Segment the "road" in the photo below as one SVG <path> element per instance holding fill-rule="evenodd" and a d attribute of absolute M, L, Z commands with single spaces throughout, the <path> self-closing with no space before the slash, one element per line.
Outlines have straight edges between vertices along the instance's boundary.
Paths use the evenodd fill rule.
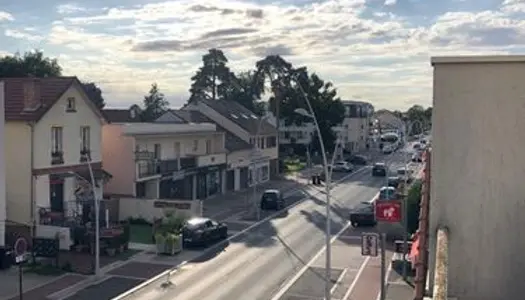
<path fill-rule="evenodd" d="M 168 288 L 160 288 L 158 284 L 152 284 L 130 299 L 153 300 L 229 300 L 234 299 L 245 300 L 270 300 L 277 294 L 282 294 L 281 289 L 325 246 L 325 237 L 324 233 L 326 217 L 325 210 L 325 196 L 321 193 L 302 202 L 281 214 L 233 237 L 226 247 L 220 247 L 221 251 L 187 264 L 169 278 L 173 284 Z M 332 191 L 332 236 L 342 230 L 347 224 L 348 209 L 359 202 L 371 200 L 377 193 L 379 188 L 385 183 L 385 178 L 372 178 L 369 166 L 336 186 Z M 384 159 L 392 171 L 402 166 L 406 155 L 399 151 Z M 352 251 L 348 254 L 358 269 L 363 260 L 359 251 Z M 280 300 L 293 299 L 284 293 Z M 323 268 L 317 268 L 316 273 L 324 274 Z M 317 289 L 322 291 L 322 285 Z M 312 285 L 306 281 L 306 285 Z"/>

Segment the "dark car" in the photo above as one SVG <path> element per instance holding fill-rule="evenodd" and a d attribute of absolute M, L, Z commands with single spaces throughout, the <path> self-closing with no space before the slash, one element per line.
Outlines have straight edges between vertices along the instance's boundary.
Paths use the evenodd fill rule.
<path fill-rule="evenodd" d="M 385 164 L 383 163 L 377 163 L 373 166 L 372 171 L 372 176 L 381 176 L 383 177 L 387 175 L 387 168 Z"/>
<path fill-rule="evenodd" d="M 368 226 L 372 226 L 376 225 L 376 222 L 373 203 L 361 202 L 353 208 L 350 212 L 349 218 L 351 223 L 353 227 L 358 227 L 363 225 Z"/>
<path fill-rule="evenodd" d="M 378 200 L 394 200 L 396 199 L 398 195 L 397 193 L 397 189 L 393 187 L 389 186 L 386 186 L 381 188 L 379 193 Z"/>
<path fill-rule="evenodd" d="M 217 222 L 211 219 L 207 218 L 192 218 L 185 222 L 182 231 L 183 244 L 188 245 L 208 245 L 208 244 L 228 237 L 228 229 L 226 224 Z"/>
<path fill-rule="evenodd" d="M 394 177 L 389 177 L 387 181 L 388 182 L 388 186 L 397 189 L 401 181 L 401 178 L 397 176 L 392 176 Z"/>
<path fill-rule="evenodd" d="M 261 210 L 272 209 L 279 210 L 285 207 L 285 202 L 283 197 L 280 191 L 278 190 L 266 190 L 261 197 L 261 199 L 260 206 Z"/>
<path fill-rule="evenodd" d="M 359 155 L 355 155 L 351 157 L 346 161 L 354 165 L 366 165 L 367 163 L 367 158 L 365 156 Z"/>

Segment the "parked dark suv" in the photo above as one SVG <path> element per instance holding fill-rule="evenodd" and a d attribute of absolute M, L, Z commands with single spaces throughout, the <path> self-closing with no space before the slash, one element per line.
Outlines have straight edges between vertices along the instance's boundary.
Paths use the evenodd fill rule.
<path fill-rule="evenodd" d="M 368 226 L 372 226 L 376 225 L 375 213 L 374 212 L 374 204 L 366 202 L 361 202 L 352 209 L 349 216 L 350 221 L 353 227 L 358 227 L 363 225 Z"/>
<path fill-rule="evenodd" d="M 387 176 L 387 168 L 385 164 L 386 163 L 377 163 L 373 166 L 372 171 L 372 176 L 380 176 L 382 177 Z"/>
<path fill-rule="evenodd" d="M 183 245 L 207 245 L 211 243 L 228 237 L 228 228 L 226 224 L 217 222 L 211 219 L 207 218 L 200 218 L 198 217 L 187 220 L 182 229 Z"/>
<path fill-rule="evenodd" d="M 261 210 L 272 209 L 279 210 L 285 207 L 285 202 L 283 197 L 280 191 L 279 190 L 275 190 L 271 189 L 273 190 L 266 190 L 263 194 L 261 198 L 260 206 Z"/>

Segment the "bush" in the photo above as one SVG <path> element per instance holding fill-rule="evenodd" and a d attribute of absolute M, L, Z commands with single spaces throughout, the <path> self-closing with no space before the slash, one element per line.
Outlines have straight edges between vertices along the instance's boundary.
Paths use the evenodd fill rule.
<path fill-rule="evenodd" d="M 420 204 L 422 193 L 422 180 L 416 180 L 409 189 L 407 197 L 407 216 L 408 230 L 409 234 L 413 234 L 417 230 L 419 226 Z"/>

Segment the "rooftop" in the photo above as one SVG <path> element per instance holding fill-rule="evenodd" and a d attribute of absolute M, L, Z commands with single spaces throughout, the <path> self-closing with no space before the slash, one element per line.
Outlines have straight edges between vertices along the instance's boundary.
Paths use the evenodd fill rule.
<path fill-rule="evenodd" d="M 272 135 L 277 134 L 277 129 L 266 120 L 261 118 L 245 107 L 235 101 L 229 100 L 198 99 L 203 103 L 242 128 L 253 135 L 259 134 L 262 135 Z"/>
<path fill-rule="evenodd" d="M 215 124 L 205 123 L 196 124 L 196 123 L 181 124 L 165 123 L 131 123 L 129 124 L 124 124 L 122 128 L 123 134 L 128 135 L 149 135 L 170 134 L 193 133 L 217 133 Z"/>
<path fill-rule="evenodd" d="M 441 56 L 431 57 L 431 65 L 433 66 L 436 64 L 448 64 L 471 63 L 525 63 L 525 55 L 497 55 L 487 56 L 480 55 L 476 56 Z"/>

